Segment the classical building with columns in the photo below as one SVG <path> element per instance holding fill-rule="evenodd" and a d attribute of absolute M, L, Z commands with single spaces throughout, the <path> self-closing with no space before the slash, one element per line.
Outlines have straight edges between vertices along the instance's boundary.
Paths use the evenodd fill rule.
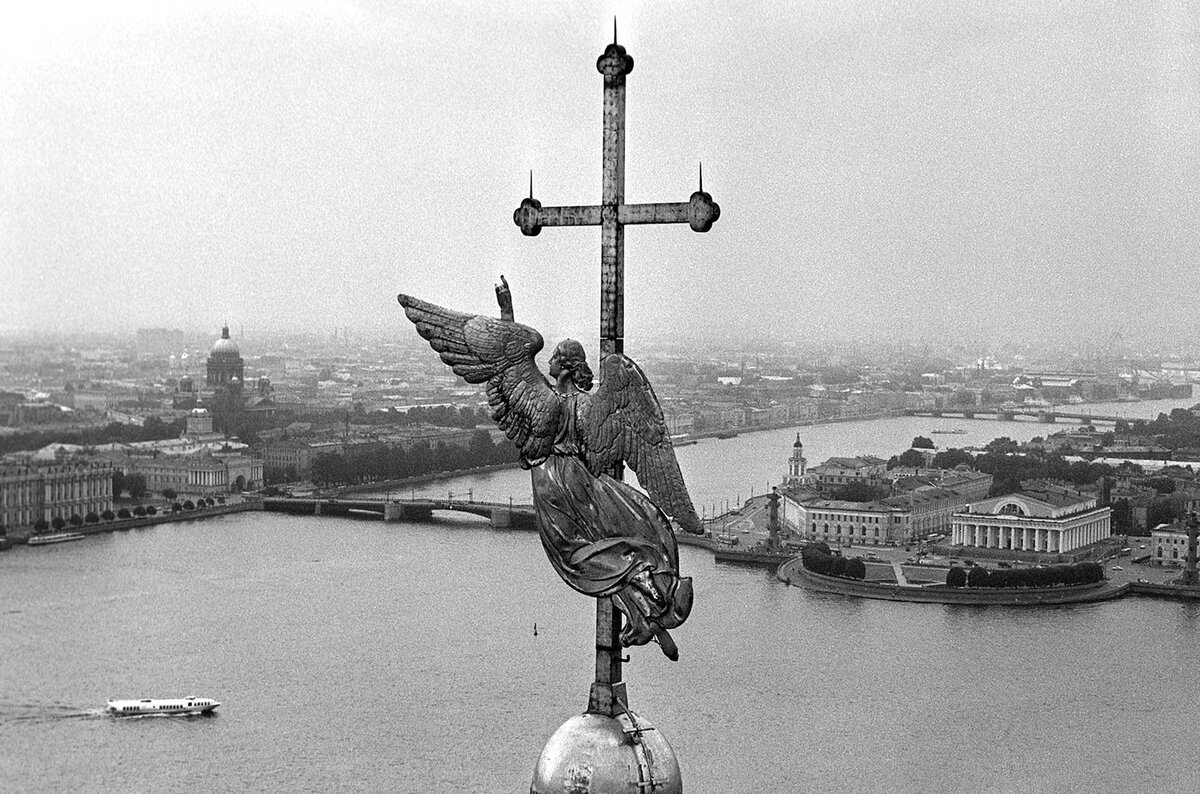
<path fill-rule="evenodd" d="M 213 497 L 261 487 L 263 482 L 263 462 L 261 458 L 254 458 L 233 452 L 213 452 L 207 448 L 190 455 L 167 455 L 152 457 L 129 457 L 122 467 L 127 474 L 136 473 L 144 476 L 148 492 L 159 493 L 169 488 L 184 496 Z"/>
<path fill-rule="evenodd" d="M 39 520 L 51 521 L 56 518 L 68 519 L 75 514 L 83 518 L 89 513 L 99 513 L 112 508 L 112 466 L 106 463 L 74 461 L 49 465 L 0 465 L 0 528 L 15 529 L 31 526 Z"/>
<path fill-rule="evenodd" d="M 1099 506 L 1098 495 L 1077 492 L 1069 489 L 1027 490 L 973 503 L 953 516 L 951 544 L 955 546 L 1029 552 L 1064 553 L 1108 538 L 1111 534 L 1111 508 Z"/>

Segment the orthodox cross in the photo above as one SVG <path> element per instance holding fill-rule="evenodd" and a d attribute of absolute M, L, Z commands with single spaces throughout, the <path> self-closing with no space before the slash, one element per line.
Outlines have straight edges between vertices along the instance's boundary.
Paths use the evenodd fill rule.
<path fill-rule="evenodd" d="M 692 194 L 686 203 L 624 204 L 625 125 L 625 78 L 633 69 L 634 61 L 616 41 L 616 26 L 614 20 L 614 39 L 595 64 L 604 79 L 603 110 L 603 191 L 601 205 L 544 207 L 532 195 L 532 176 L 529 198 L 524 199 L 514 214 L 514 222 L 526 236 L 536 236 L 546 226 L 601 226 L 601 313 L 600 356 L 624 352 L 624 225 L 636 224 L 688 223 L 695 232 L 707 232 L 720 215 L 720 208 L 703 189 L 701 172 L 700 189 Z M 627 710 L 627 698 L 621 670 L 622 662 L 620 639 L 621 613 L 614 608 L 610 598 L 597 599 L 596 646 L 596 678 L 591 688 L 588 712 L 613 716 Z M 618 470 L 613 475 L 619 479 L 622 473 Z"/>

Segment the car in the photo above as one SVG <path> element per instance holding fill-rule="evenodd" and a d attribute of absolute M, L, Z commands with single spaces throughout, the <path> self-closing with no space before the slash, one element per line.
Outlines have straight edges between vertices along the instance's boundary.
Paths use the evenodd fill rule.
<path fill-rule="evenodd" d="M 1118 565 L 1113 565 L 1115 566 L 1111 566 L 1111 570 L 1116 571 L 1123 571 L 1124 569 L 1123 567 Z"/>
<path fill-rule="evenodd" d="M 972 567 L 973 567 L 977 564 L 972 560 L 963 560 L 965 566 Z"/>
<path fill-rule="evenodd" d="M 1001 561 L 997 563 L 1000 568 L 1011 568 L 1012 566 L 1010 563 L 1002 561 Z"/>
<path fill-rule="evenodd" d="M 1137 579 L 1138 583 L 1149 583 L 1147 579 L 1143 578 L 1141 578 Z"/>

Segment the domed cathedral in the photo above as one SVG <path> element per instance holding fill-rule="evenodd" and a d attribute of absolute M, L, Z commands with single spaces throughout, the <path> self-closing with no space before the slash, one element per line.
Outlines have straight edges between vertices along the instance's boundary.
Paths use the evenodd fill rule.
<path fill-rule="evenodd" d="M 226 324 L 222 329 L 222 336 L 214 342 L 207 363 L 206 387 L 211 390 L 225 388 L 229 391 L 240 393 L 244 380 L 244 363 L 237 345 L 230 337 L 229 329 Z"/>
<path fill-rule="evenodd" d="M 785 485 L 797 485 L 805 482 L 807 471 L 807 462 L 803 455 L 803 445 L 798 432 L 793 447 L 793 451 L 789 461 L 789 472 L 787 477 L 784 482 Z"/>

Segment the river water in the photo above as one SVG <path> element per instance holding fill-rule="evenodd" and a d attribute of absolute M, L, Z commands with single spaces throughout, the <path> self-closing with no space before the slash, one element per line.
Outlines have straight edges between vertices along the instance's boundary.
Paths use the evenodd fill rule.
<path fill-rule="evenodd" d="M 160 791 L 187 785 L 203 791 L 526 792 L 540 748 L 556 727 L 585 706 L 592 671 L 593 603 L 570 592 L 550 569 L 534 532 L 502 532 L 466 517 L 411 524 L 249 513 L 112 534 L 60 546 L 19 548 L 0 556 L 0 791 Z M 1143 599 L 1038 610 L 888 603 L 814 594 L 776 582 L 766 571 L 716 564 L 705 550 L 683 547 L 681 564 L 695 579 L 696 609 L 676 635 L 682 659 L 671 664 L 654 647 L 634 649 L 626 673 L 632 706 L 664 732 L 677 750 L 688 792 L 815 791 L 1194 791 L 1200 776 L 1192 762 L 1199 697 L 1192 665 L 1200 642 L 1200 606 Z M 703 442 L 679 451 L 697 500 L 733 500 L 782 477 L 795 431 L 777 431 Z M 931 428 L 930 420 L 910 418 L 801 428 L 810 461 L 863 452 L 888 457 Z M 212 696 L 224 703 L 213 717 L 109 718 L 100 711 L 106 698 Z M 505 471 L 428 485 L 430 493 L 471 489 L 479 496 L 528 498 L 527 473 Z M 969 434 L 937 437 L 964 444 L 1045 434 L 1045 424 L 958 422 Z M 1127 405 L 1150 416 L 1181 403 Z"/>

